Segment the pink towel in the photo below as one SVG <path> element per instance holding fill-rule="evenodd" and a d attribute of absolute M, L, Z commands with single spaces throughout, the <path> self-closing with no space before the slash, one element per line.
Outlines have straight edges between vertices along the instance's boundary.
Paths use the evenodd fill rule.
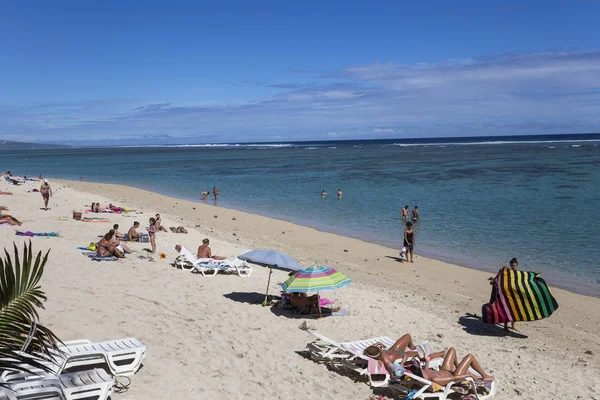
<path fill-rule="evenodd" d="M 381 362 L 375 359 L 371 358 L 369 358 L 368 363 L 368 371 L 370 375 L 387 375 L 388 373 L 384 366 L 383 362 Z"/>

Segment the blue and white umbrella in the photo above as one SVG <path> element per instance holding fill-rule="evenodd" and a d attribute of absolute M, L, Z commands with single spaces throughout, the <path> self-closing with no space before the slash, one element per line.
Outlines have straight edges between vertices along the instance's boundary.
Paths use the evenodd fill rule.
<path fill-rule="evenodd" d="M 281 252 L 274 250 L 252 250 L 237 257 L 241 259 L 255 264 L 267 267 L 270 269 L 264 304 L 265 306 L 267 302 L 268 293 L 272 271 L 273 268 L 290 272 L 294 272 L 302 270 L 302 268 L 296 260 L 289 256 Z"/>

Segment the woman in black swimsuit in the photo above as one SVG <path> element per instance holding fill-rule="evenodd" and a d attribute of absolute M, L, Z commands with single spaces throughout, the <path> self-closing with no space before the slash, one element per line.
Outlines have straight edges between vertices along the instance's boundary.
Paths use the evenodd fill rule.
<path fill-rule="evenodd" d="M 98 256 L 114 256 L 119 258 L 123 258 L 124 254 L 120 250 L 115 247 L 114 243 L 111 243 L 111 239 L 113 238 L 115 232 L 112 228 L 96 245 L 96 252 Z"/>
<path fill-rule="evenodd" d="M 413 259 L 413 250 L 415 246 L 416 242 L 415 232 L 414 231 L 412 227 L 412 223 L 407 221 L 406 225 L 407 229 L 404 230 L 404 247 L 406 247 L 407 251 L 407 252 L 410 256 L 410 263 L 414 262 Z"/>

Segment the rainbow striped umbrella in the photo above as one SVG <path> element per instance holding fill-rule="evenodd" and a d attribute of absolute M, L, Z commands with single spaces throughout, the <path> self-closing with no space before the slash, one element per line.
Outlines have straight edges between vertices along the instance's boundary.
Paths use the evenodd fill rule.
<path fill-rule="evenodd" d="M 299 271 L 285 281 L 281 286 L 284 292 L 315 292 L 338 289 L 347 285 L 352 282 L 349 278 L 332 268 L 325 266 L 314 266 Z"/>

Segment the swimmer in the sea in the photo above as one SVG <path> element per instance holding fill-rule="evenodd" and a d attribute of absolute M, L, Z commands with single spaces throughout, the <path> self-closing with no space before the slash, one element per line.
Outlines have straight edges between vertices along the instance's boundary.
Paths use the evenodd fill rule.
<path fill-rule="evenodd" d="M 412 222 L 414 223 L 418 222 L 418 221 L 420 218 L 418 207 L 416 204 L 412 212 Z"/>
<path fill-rule="evenodd" d="M 403 221 L 406 221 L 408 217 L 408 211 L 409 207 L 410 206 L 406 205 L 402 208 L 401 212 L 401 216 Z"/>
<path fill-rule="evenodd" d="M 338 189 L 337 194 L 338 199 L 342 199 L 343 195 L 342 191 L 340 190 L 342 189 Z"/>
<path fill-rule="evenodd" d="M 326 190 L 322 190 L 321 195 L 322 198 L 324 198 L 328 195 L 327 194 Z"/>

